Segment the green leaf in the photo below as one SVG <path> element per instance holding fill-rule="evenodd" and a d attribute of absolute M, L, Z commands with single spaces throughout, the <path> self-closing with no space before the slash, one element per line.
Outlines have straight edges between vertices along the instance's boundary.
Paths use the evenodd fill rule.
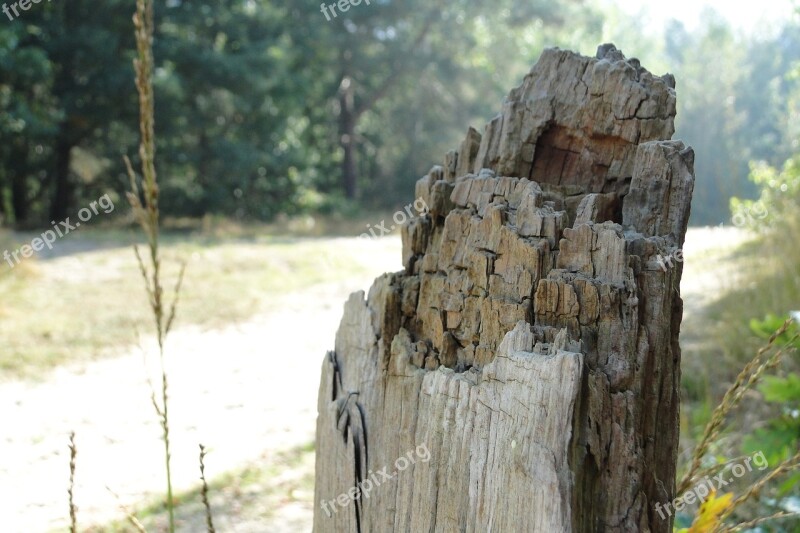
<path fill-rule="evenodd" d="M 770 426 L 766 428 L 760 428 L 750 433 L 743 441 L 742 447 L 744 454 L 751 455 L 758 452 L 762 452 L 766 458 L 769 465 L 776 465 L 792 455 L 797 446 L 798 435 L 800 431 L 795 421 L 783 418 L 770 421 Z"/>
<path fill-rule="evenodd" d="M 779 485 L 778 490 L 778 495 L 784 496 L 795 491 L 800 484 L 800 473 L 796 473 L 791 475 Z"/>
<path fill-rule="evenodd" d="M 752 332 L 759 338 L 767 339 L 776 331 L 781 328 L 783 324 L 789 317 L 788 315 L 781 316 L 769 314 L 762 320 L 751 319 L 749 325 Z M 787 344 L 792 337 L 798 334 L 798 326 L 796 318 L 795 322 L 789 327 L 785 333 L 778 337 L 775 345 L 780 346 Z M 793 344 L 794 347 L 800 349 L 800 340 L 796 340 Z"/>
<path fill-rule="evenodd" d="M 784 378 L 773 376 L 763 376 L 762 383 L 758 388 L 764 395 L 766 401 L 774 403 L 789 403 L 800 402 L 800 375 L 793 373 Z"/>

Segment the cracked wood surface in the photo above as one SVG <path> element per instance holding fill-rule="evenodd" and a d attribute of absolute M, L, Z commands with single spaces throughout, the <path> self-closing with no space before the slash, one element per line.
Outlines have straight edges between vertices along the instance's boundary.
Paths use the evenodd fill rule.
<path fill-rule="evenodd" d="M 416 184 L 416 195 L 426 201 L 430 211 L 402 228 L 404 271 L 379 277 L 367 295 L 356 293 L 348 300 L 334 347 L 323 363 L 318 406 L 314 531 L 610 531 L 671 531 L 671 523 L 655 514 L 653 504 L 673 499 L 678 432 L 679 332 L 682 310 L 679 288 L 682 264 L 663 271 L 655 258 L 684 243 L 693 184 L 693 151 L 673 140 L 675 107 L 674 79 L 654 76 L 610 45 L 603 45 L 594 59 L 555 49 L 547 50 L 520 86 L 510 92 L 499 115 L 481 133 L 471 128 L 462 144 Z M 395 462 L 424 444 L 431 458 L 399 472 Z M 375 474 L 385 468 L 397 474 L 377 486 Z"/>

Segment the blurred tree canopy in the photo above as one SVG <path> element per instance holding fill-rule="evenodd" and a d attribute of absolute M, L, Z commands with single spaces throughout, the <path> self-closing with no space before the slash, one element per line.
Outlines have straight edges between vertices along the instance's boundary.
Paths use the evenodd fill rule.
<path fill-rule="evenodd" d="M 695 148 L 697 179 L 693 201 L 692 223 L 699 226 L 731 221 L 727 208 L 730 198 L 736 196 L 753 197 L 757 191 L 749 178 L 751 161 L 762 161 L 773 166 L 781 166 L 796 148 L 792 145 L 796 138 L 796 96 L 800 95 L 796 78 L 791 73 L 800 56 L 800 26 L 787 24 L 774 39 L 748 41 L 735 36 L 730 26 L 716 19 L 713 12 L 706 12 L 702 31 L 691 34 L 679 23 L 672 21 L 666 32 L 666 54 L 678 80 L 678 105 L 677 136 Z"/>
<path fill-rule="evenodd" d="M 546 46 L 568 47 L 588 53 L 609 36 L 607 13 L 581 0 L 496 1 L 490 4 L 476 0 L 372 0 L 328 19 L 316 2 L 249 0 L 188 1 L 168 0 L 156 7 L 156 120 L 163 209 L 173 216 L 217 214 L 244 219 L 270 220 L 279 213 L 326 212 L 397 205 L 409 199 L 412 183 L 462 139 L 468 125 L 480 127 L 497 111 L 505 93 L 522 78 Z M 72 1 L 37 4 L 16 19 L 0 23 L 0 215 L 5 223 L 27 226 L 62 219 L 109 190 L 120 198 L 127 185 L 121 155 L 136 156 L 136 100 L 132 77 L 132 0 Z M 674 21 L 660 37 L 660 61 L 677 75 L 679 99 L 678 135 L 696 147 L 698 176 L 693 224 L 727 222 L 729 197 L 755 195 L 747 178 L 751 159 L 779 166 L 793 151 L 796 80 L 788 75 L 800 52 L 800 27 L 790 22 L 774 36 L 759 39 L 738 35 L 709 13 L 701 31 L 691 33 Z M 654 39 L 630 18 L 615 43 L 626 52 Z"/>

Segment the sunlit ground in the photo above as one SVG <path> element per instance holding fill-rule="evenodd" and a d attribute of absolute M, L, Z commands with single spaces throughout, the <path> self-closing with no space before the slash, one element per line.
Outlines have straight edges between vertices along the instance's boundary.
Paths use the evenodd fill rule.
<path fill-rule="evenodd" d="M 201 531 L 204 515 L 197 490 L 199 442 L 209 447 L 206 474 L 211 483 L 211 502 L 219 531 L 309 531 L 313 509 L 313 446 L 319 369 L 325 351 L 331 348 L 346 296 L 354 290 L 366 290 L 376 275 L 400 269 L 400 242 L 397 236 L 373 240 L 350 238 L 325 239 L 219 238 L 174 235 L 167 239 L 167 276 L 173 276 L 178 258 L 189 258 L 177 329 L 167 346 L 174 479 L 180 531 Z M 160 503 L 164 489 L 163 459 L 158 422 L 152 408 L 147 376 L 158 382 L 143 286 L 130 249 L 100 235 L 87 234 L 57 256 L 23 265 L 0 278 L 1 308 L 0 335 L 8 341 L 0 357 L 7 378 L 0 388 L 0 404 L 13 407 L 0 415 L 7 432 L 0 444 L 0 500 L 5 508 L 4 531 L 62 530 L 67 526 L 68 433 L 75 430 L 78 450 L 75 496 L 82 531 L 130 531 L 123 507 L 136 515 L 150 532 L 163 530 L 166 518 Z M 683 290 L 689 322 L 702 313 L 704 306 L 727 289 L 734 273 L 730 251 L 747 236 L 735 230 L 703 229 L 688 232 Z"/>

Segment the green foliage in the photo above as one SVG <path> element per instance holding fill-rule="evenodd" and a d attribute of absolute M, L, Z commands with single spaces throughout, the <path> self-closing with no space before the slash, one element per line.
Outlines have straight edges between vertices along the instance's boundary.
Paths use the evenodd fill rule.
<path fill-rule="evenodd" d="M 199 216 L 209 213 L 224 213 L 240 218 L 271 219 L 279 212 L 296 213 L 306 191 L 313 190 L 322 173 L 333 164 L 325 159 L 331 145 L 314 142 L 315 130 L 308 107 L 325 91 L 321 78 L 308 68 L 307 48 L 297 45 L 293 32 L 297 25 L 292 8 L 272 3 L 255 3 L 245 0 L 227 0 L 213 3 L 174 1 L 160 11 L 155 48 L 156 61 L 161 65 L 156 74 L 157 119 L 160 126 L 164 205 L 166 211 L 180 215 Z"/>
<path fill-rule="evenodd" d="M 707 224 L 731 223 L 728 206 L 731 196 L 752 197 L 758 194 L 758 182 L 754 185 L 748 178 L 751 160 L 763 161 L 771 165 L 779 165 L 791 155 L 794 136 L 795 99 L 800 92 L 797 79 L 790 75 L 800 54 L 800 27 L 790 22 L 773 38 L 744 38 L 735 35 L 733 29 L 712 11 L 705 11 L 700 31 L 690 33 L 679 22 L 673 22 L 665 34 L 666 52 L 677 79 L 678 106 L 677 137 L 692 145 L 696 153 L 696 182 L 693 200 L 692 224 Z M 745 222 L 737 225 L 744 225 L 760 216 L 760 206 L 754 206 L 755 211 L 739 213 Z"/>
<path fill-rule="evenodd" d="M 310 58 L 316 75 L 330 87 L 316 107 L 328 111 L 328 137 L 337 139 L 333 157 L 338 166 L 335 179 L 326 184 L 325 191 L 346 191 L 346 145 L 352 145 L 356 198 L 372 207 L 398 204 L 408 197 L 415 181 L 461 141 L 469 124 L 481 128 L 498 108 L 510 85 L 523 77 L 546 45 L 579 47 L 590 33 L 594 47 L 599 36 L 600 16 L 583 1 L 574 2 L 537 0 L 523 4 L 504 0 L 488 4 L 471 0 L 445 1 L 414 0 L 362 6 L 327 22 L 316 4 L 293 7 L 301 20 L 320 20 L 312 45 L 318 56 Z"/>
<path fill-rule="evenodd" d="M 790 374 L 784 378 L 773 376 L 765 376 L 764 383 L 759 389 L 764 395 L 765 401 L 776 403 L 783 403 L 788 404 L 787 407 L 792 408 L 800 406 L 800 375 L 796 374 Z"/>
<path fill-rule="evenodd" d="M 750 179 L 760 190 L 760 197 L 756 200 L 744 200 L 735 197 L 731 199 L 731 209 L 735 217 L 739 217 L 748 226 L 753 229 L 762 230 L 772 227 L 783 226 L 787 218 L 797 217 L 800 204 L 800 160 L 794 158 L 787 160 L 781 171 L 763 162 L 753 163 L 751 167 Z"/>
<path fill-rule="evenodd" d="M 800 202 L 800 160 L 796 157 L 787 161 L 781 171 L 764 163 L 753 164 L 750 178 L 760 189 L 760 197 L 756 200 L 731 199 L 731 207 L 735 218 L 742 220 L 749 227 L 763 233 L 756 251 L 758 256 L 771 255 L 775 257 L 771 275 L 761 280 L 748 292 L 761 295 L 756 306 L 748 306 L 750 313 L 766 306 L 778 310 L 783 305 L 794 305 L 798 300 L 800 280 L 796 275 L 798 260 L 796 247 L 785 247 L 786 236 L 795 234 L 800 220 L 797 207 Z M 743 447 L 748 451 L 762 450 L 772 463 L 784 460 L 795 452 L 800 444 L 800 373 L 790 372 L 780 376 L 766 376 L 758 389 L 767 403 L 771 405 L 771 416 L 764 426 L 750 433 L 744 440 Z M 749 323 L 751 332 L 757 337 L 766 338 L 786 320 L 786 316 L 767 314 L 763 320 L 751 319 Z M 800 348 L 800 341 L 791 339 L 799 332 L 796 324 L 776 341 L 780 344 L 790 344 L 796 353 Z"/>
<path fill-rule="evenodd" d="M 745 436 L 743 443 L 743 449 L 745 453 L 763 452 L 770 465 L 778 464 L 792 457 L 800 447 L 800 374 L 791 372 L 783 376 L 766 375 L 757 389 L 762 393 L 765 401 L 773 406 L 776 413 L 766 424 Z M 763 338 L 767 337 L 787 318 L 770 315 L 763 320 L 751 320 L 751 329 L 756 336 Z M 778 487 L 777 494 L 780 498 L 790 498 L 797 495 L 797 490 L 800 485 L 800 473 L 791 476 Z M 777 339 L 778 344 L 793 347 L 795 351 L 800 349 L 800 340 L 794 338 L 800 329 L 796 324 Z M 791 500 L 785 499 L 784 504 Z"/>
<path fill-rule="evenodd" d="M 776 405 L 780 413 L 768 422 L 767 427 L 757 429 L 754 433 L 745 439 L 745 449 L 753 451 L 761 449 L 773 463 L 791 456 L 800 444 L 800 374 L 789 373 L 784 376 L 765 376 L 758 389 L 766 402 Z M 768 337 L 771 331 L 775 331 L 787 318 L 769 315 L 763 320 L 752 320 L 751 325 L 752 332 L 762 338 Z M 798 332 L 798 327 L 794 326 L 776 341 L 784 346 L 791 341 L 795 350 L 800 350 L 800 340 L 791 340 Z"/>
<path fill-rule="evenodd" d="M 292 212 L 300 192 L 308 188 L 328 166 L 321 159 L 332 150 L 308 135 L 314 128 L 305 109 L 309 96 L 319 88 L 312 71 L 302 68 L 306 58 L 286 35 L 286 28 L 294 25 L 286 8 L 240 0 L 211 3 L 173 1 L 157 9 L 156 70 L 157 121 L 164 208 L 174 215 L 201 215 L 207 212 L 223 212 L 244 217 L 270 218 L 279 211 Z M 114 0 L 100 3 L 78 0 L 62 3 L 37 5 L 18 21 L 0 28 L 0 147 L 0 199 L 0 207 L 9 222 L 39 221 L 68 214 L 102 189 L 114 188 L 121 194 L 127 181 L 120 155 L 135 152 L 137 108 L 131 81 L 133 41 L 128 30 L 133 9 L 131 2 Z"/>
<path fill-rule="evenodd" d="M 638 19 L 609 7 L 602 11 L 585 1 L 498 2 L 409 0 L 363 4 L 327 22 L 317 3 L 256 0 L 172 0 L 157 6 L 155 52 L 156 122 L 163 208 L 173 216 L 224 215 L 241 220 L 269 220 L 277 216 L 360 206 L 385 209 L 407 202 L 414 181 L 460 142 L 468 126 L 481 127 L 496 112 L 511 84 L 518 83 L 546 46 L 561 46 L 592 54 L 599 43 L 611 39 L 657 73 L 670 68 L 678 78 L 678 135 L 696 148 L 697 176 L 692 224 L 728 222 L 727 205 L 731 196 L 753 198 L 760 184 L 747 181 L 751 159 L 776 168 L 791 155 L 797 120 L 798 78 L 787 75 L 800 52 L 800 27 L 790 20 L 776 35 L 760 38 L 738 35 L 708 11 L 699 32 L 691 32 L 674 22 L 662 33 L 643 34 Z M 69 215 L 90 200 L 113 189 L 120 198 L 127 182 L 120 155 L 136 151 L 135 103 L 130 82 L 133 41 L 126 30 L 134 7 L 128 0 L 40 3 L 16 20 L 0 27 L 0 216 L 5 224 L 30 225 Z M 355 195 L 345 201 L 346 152 L 352 154 Z M 773 177 L 759 166 L 754 172 L 770 183 Z"/>
<path fill-rule="evenodd" d="M 771 335 L 781 327 L 788 318 L 787 316 L 779 316 L 772 314 L 768 314 L 763 320 L 753 319 L 750 322 L 750 330 L 758 337 L 764 339 L 769 339 Z M 777 344 L 787 344 L 798 332 L 797 326 L 793 325 L 784 333 L 777 338 Z M 795 343 L 795 348 L 800 349 L 800 343 Z"/>

